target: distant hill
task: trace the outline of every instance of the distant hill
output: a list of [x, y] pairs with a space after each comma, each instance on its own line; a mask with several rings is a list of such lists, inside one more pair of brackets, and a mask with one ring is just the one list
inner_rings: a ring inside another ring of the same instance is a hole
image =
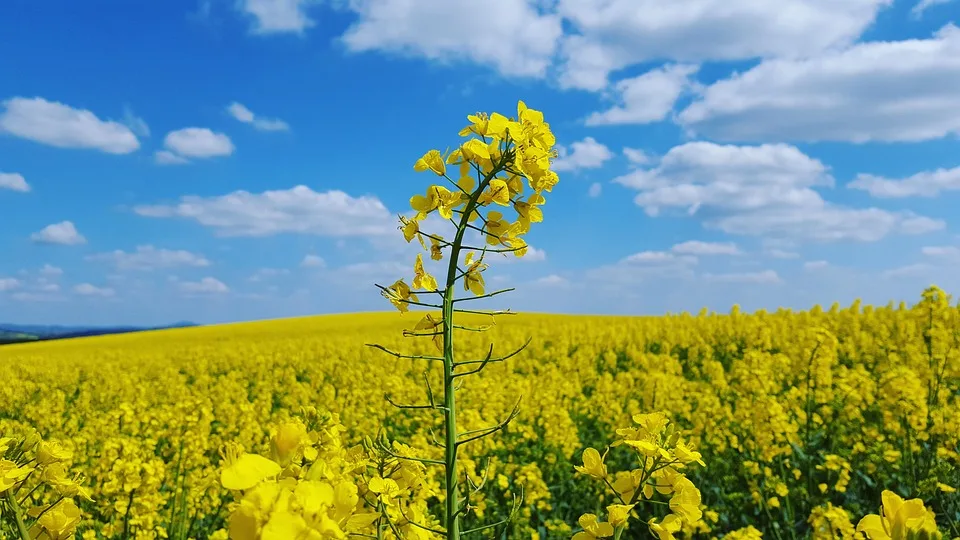
[[150, 327], [122, 326], [110, 327], [48, 325], [26, 325], [7, 323], [0, 323], [0, 344], [5, 344], [89, 336], [116, 334], [152, 330], [198, 326], [197, 324], [187, 321], [182, 321], [170, 325]]

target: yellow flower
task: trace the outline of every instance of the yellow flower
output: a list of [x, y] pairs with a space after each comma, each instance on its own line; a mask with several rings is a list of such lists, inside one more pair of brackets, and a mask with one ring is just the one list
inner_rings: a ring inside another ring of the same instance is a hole
[[615, 528], [626, 523], [629, 517], [629, 513], [635, 505], [633, 504], [630, 505], [615, 504], [607, 506], [608, 518], [609, 523]]
[[443, 157], [438, 150], [429, 150], [424, 156], [417, 160], [414, 166], [414, 171], [421, 172], [429, 169], [442, 177], [445, 173], [445, 166]]
[[402, 279], [397, 281], [381, 293], [387, 299], [402, 313], [409, 311], [409, 301], [419, 302], [418, 297], [410, 291], [409, 287]]
[[36, 455], [36, 458], [39, 465], [44, 466], [52, 463], [64, 461], [71, 459], [73, 455], [71, 451], [65, 448], [58, 442], [53, 441], [49, 442], [44, 441], [39, 444]]
[[938, 487], [941, 492], [948, 493], [953, 493], [957, 491], [956, 488], [944, 483], [938, 483]]
[[940, 539], [940, 534], [937, 528], [933, 513], [925, 508], [922, 499], [913, 499], [905, 501], [898, 495], [891, 491], [886, 490], [881, 493], [882, 503], [880, 515], [872, 514], [866, 516], [857, 524], [857, 531], [864, 533], [870, 540], [912, 540], [920, 536], [931, 539]]
[[652, 534], [656, 535], [661, 540], [675, 540], [674, 534], [681, 530], [682, 523], [679, 517], [673, 514], [668, 514], [663, 520], [662, 522], [658, 523], [654, 517], [648, 521], [648, 525]]
[[81, 514], [79, 509], [71, 498], [64, 498], [52, 507], [46, 506], [33, 508], [27, 513], [32, 517], [40, 517], [30, 531], [31, 537], [38, 540], [66, 540], [75, 536], [75, 530], [81, 519]]
[[283, 424], [278, 428], [273, 440], [273, 445], [276, 456], [281, 462], [285, 462], [291, 458], [303, 443], [307, 434], [306, 428], [300, 421], [291, 421]]
[[420, 320], [414, 328], [414, 331], [430, 331], [434, 333], [430, 336], [437, 349], [441, 351], [443, 350], [443, 333], [437, 329], [443, 322], [442, 318], [440, 319], [435, 319], [432, 315], [428, 313]]
[[0, 493], [7, 491], [27, 477], [33, 471], [33, 467], [22, 466], [18, 466], [15, 462], [4, 459], [0, 459]]
[[607, 477], [607, 470], [606, 466], [603, 462], [603, 458], [596, 449], [589, 447], [584, 450], [582, 454], [583, 466], [575, 466], [575, 470], [583, 474], [599, 479], [603, 479]]
[[487, 266], [480, 261], [482, 260], [473, 261], [474, 252], [468, 252], [465, 258], [465, 265], [467, 269], [464, 275], [464, 289], [472, 292], [477, 296], [482, 296], [485, 291], [485, 286], [484, 279], [482, 275], [482, 270]]
[[413, 288], [431, 291], [436, 291], [438, 286], [436, 279], [424, 270], [422, 255], [419, 252], [416, 257], [414, 269], [415, 276], [414, 277], [412, 283]]
[[699, 507], [701, 503], [701, 496], [700, 492], [692, 482], [687, 477], [680, 477], [674, 484], [674, 494], [669, 503], [670, 510], [688, 523], [693, 523], [697, 521], [702, 517], [702, 513]]
[[614, 528], [609, 522], [598, 522], [598, 517], [594, 514], [587, 513], [581, 516], [578, 520], [579, 524], [584, 530], [575, 534], [571, 540], [593, 540], [599, 538], [604, 538], [613, 536], [614, 532]]
[[281, 466], [268, 458], [254, 454], [244, 453], [239, 445], [227, 443], [221, 453], [226, 465], [221, 471], [221, 485], [228, 490], [246, 490], [254, 487], [265, 479], [277, 476], [282, 470]]

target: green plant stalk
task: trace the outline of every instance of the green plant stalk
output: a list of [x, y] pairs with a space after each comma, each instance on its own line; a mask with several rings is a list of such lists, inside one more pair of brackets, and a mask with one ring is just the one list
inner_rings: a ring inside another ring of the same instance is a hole
[[24, 540], [31, 540], [28, 528], [23, 520], [22, 514], [13, 491], [11, 490], [7, 492], [6, 497], [8, 502], [11, 507], [15, 523], [21, 539]]
[[480, 195], [489, 183], [500, 172], [505, 159], [486, 175], [465, 206], [455, 237], [451, 245], [451, 251], [444, 290], [442, 319], [443, 323], [444, 392], [445, 422], [445, 489], [446, 536], [447, 540], [459, 540], [461, 536], [459, 489], [457, 467], [458, 434], [456, 420], [456, 405], [454, 369], [453, 338], [454, 293], [458, 273], [457, 268], [463, 239], [470, 216], [474, 210]]

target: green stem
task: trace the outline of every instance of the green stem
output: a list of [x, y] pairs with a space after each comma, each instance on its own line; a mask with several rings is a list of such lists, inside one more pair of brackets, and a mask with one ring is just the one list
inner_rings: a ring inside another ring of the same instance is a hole
[[23, 520], [20, 508], [18, 504], [15, 496], [12, 490], [7, 492], [7, 500], [11, 507], [16, 525], [21, 539], [24, 540], [29, 540], [31, 539], [28, 528]]
[[445, 492], [446, 536], [447, 540], [459, 540], [461, 536], [460, 507], [457, 467], [458, 434], [456, 420], [456, 392], [454, 372], [455, 362], [453, 350], [454, 310], [455, 288], [458, 271], [459, 256], [463, 246], [463, 239], [470, 216], [475, 208], [480, 195], [493, 177], [500, 172], [505, 159], [487, 174], [465, 206], [455, 237], [452, 243], [443, 297], [443, 342], [445, 429]]

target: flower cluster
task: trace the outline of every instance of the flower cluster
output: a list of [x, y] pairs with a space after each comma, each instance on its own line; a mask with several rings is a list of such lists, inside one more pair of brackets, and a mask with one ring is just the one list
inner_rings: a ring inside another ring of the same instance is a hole
[[0, 537], [6, 535], [12, 538], [44, 540], [61, 540], [73, 537], [81, 520], [81, 512], [74, 499], [93, 501], [89, 492], [82, 484], [83, 477], [79, 474], [70, 474], [68, 469], [74, 453], [59, 442], [51, 440], [45, 441], [32, 429], [25, 437], [0, 437]]
[[628, 519], [638, 506], [658, 495], [669, 497], [668, 506], [671, 512], [661, 519], [654, 517], [647, 521], [650, 531], [663, 540], [670, 540], [685, 527], [689, 530], [702, 519], [701, 493], [686, 474], [687, 468], [694, 465], [705, 466], [701, 455], [683, 437], [664, 412], [633, 415], [634, 425], [616, 430], [618, 437], [611, 446], [623, 445], [632, 449], [638, 468], [610, 475], [603, 456], [594, 448], [587, 448], [582, 455], [583, 465], [575, 467], [578, 472], [603, 482], [615, 495], [619, 503], [607, 507], [608, 521], [600, 522], [595, 514], [585, 514], [578, 519], [583, 530], [573, 536], [575, 540], [609, 537], [618, 538], [627, 525]]

